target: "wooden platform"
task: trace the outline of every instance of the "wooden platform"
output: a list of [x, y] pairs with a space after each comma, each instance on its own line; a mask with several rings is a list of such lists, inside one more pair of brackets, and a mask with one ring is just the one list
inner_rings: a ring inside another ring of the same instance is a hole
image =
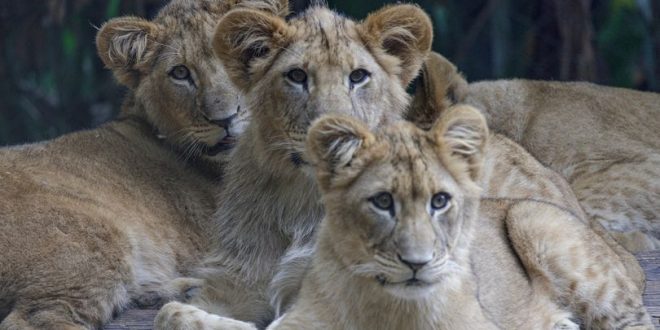
[[639, 261], [646, 274], [646, 286], [644, 296], [644, 302], [647, 307], [648, 312], [651, 314], [656, 329], [660, 329], [660, 250], [636, 255]]
[[[660, 329], [660, 250], [637, 255], [638, 259], [646, 274], [647, 278], [647, 282], [644, 297], [644, 301], [647, 308], [653, 319], [656, 329]], [[152, 329], [153, 324], [153, 320], [157, 314], [157, 310], [128, 310], [109, 324], [105, 326], [105, 330], [125, 330], [129, 329], [136, 330], [143, 330]]]
[[134, 330], [148, 330], [153, 329], [153, 321], [157, 314], [159, 310], [143, 310], [133, 309], [125, 312], [103, 328], [106, 330], [125, 330], [129, 329]]

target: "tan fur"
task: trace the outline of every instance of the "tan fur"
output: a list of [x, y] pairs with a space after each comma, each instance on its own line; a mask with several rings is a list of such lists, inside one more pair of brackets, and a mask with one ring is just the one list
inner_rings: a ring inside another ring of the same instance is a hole
[[[450, 150], [434, 148], [424, 143], [423, 134], [409, 125], [380, 132], [374, 140], [390, 142], [390, 154], [379, 159], [372, 150], [384, 147], [368, 146], [356, 153], [348, 167], [356, 166], [352, 173], [336, 170], [336, 181], [345, 181], [342, 176], [352, 176], [357, 179], [346, 185], [321, 184], [328, 217], [319, 234], [318, 252], [301, 290], [301, 297], [277, 328], [293, 328], [326, 328], [313, 322], [327, 322], [340, 328], [429, 328], [427, 323], [414, 324], [416, 309], [397, 300], [375, 292], [376, 282], [365, 284], [360, 271], [347, 279], [341, 274], [347, 269], [358, 268], [347, 262], [361, 255], [368, 259], [382, 252], [385, 243], [375, 243], [368, 233], [389, 232], [399, 255], [405, 245], [397, 233], [404, 232], [418, 240], [435, 231], [420, 224], [410, 227], [405, 223], [411, 219], [428, 219], [428, 204], [411, 202], [408, 198], [415, 196], [428, 203], [433, 192], [450, 190], [451, 181], [434, 170], [430, 163], [438, 160], [421, 160], [438, 152], [441, 165], [459, 184], [478, 167], [480, 173], [481, 205], [471, 247], [470, 265], [461, 264], [462, 268], [471, 269], [478, 287], [477, 295], [485, 319], [500, 328], [515, 329], [578, 328], [566, 318], [571, 311], [586, 328], [613, 329], [641, 326], [651, 329], [650, 319], [641, 303], [641, 292], [627, 274], [617, 255], [589, 228], [569, 187], [558, 175], [542, 166], [521, 148], [502, 136], [492, 135], [487, 147], [477, 147], [485, 129], [485, 121], [476, 119], [477, 109], [457, 106], [447, 112], [431, 130], [442, 132], [434, 138]], [[382, 220], [367, 221], [364, 204], [367, 195], [388, 190], [401, 199], [395, 229], [377, 229]], [[445, 314], [456, 315], [452, 308], [467, 309], [456, 305], [446, 306], [439, 297], [434, 303], [424, 302], [424, 306], [433, 305], [441, 309], [431, 313], [425, 308], [418, 309], [427, 322], [439, 322], [430, 328], [480, 328], [479, 310], [469, 312], [463, 323], [443, 324]], [[459, 298], [441, 295], [459, 304], [474, 293], [464, 288]], [[460, 139], [456, 139], [450, 128], [457, 124]], [[408, 182], [406, 193], [400, 191], [401, 182]], [[375, 306], [371, 317], [367, 306], [371, 303]], [[327, 172], [322, 168], [317, 173], [321, 179]], [[374, 227], [365, 233], [364, 222]], [[396, 323], [396, 315], [409, 323]], [[442, 250], [436, 250], [436, 258], [442, 258]], [[417, 213], [406, 209], [416, 204]], [[310, 315], [320, 315], [318, 319], [310, 321]], [[438, 180], [444, 184], [432, 189]], [[459, 185], [469, 192], [469, 186]], [[328, 153], [321, 149], [318, 154]]]
[[[488, 135], [470, 129], [471, 117], [438, 123], [430, 132], [420, 131], [412, 125], [403, 123], [389, 127], [375, 134], [362, 124], [350, 118], [324, 117], [313, 126], [308, 137], [308, 151], [315, 164], [327, 216], [320, 226], [315, 256], [310, 269], [304, 280], [299, 299], [274, 328], [283, 329], [497, 329], [483, 313], [476, 297], [477, 289], [470, 272], [469, 249], [480, 192], [472, 178]], [[441, 192], [451, 193], [452, 197], [448, 208], [431, 213], [429, 203], [432, 195]], [[369, 200], [383, 191], [393, 195], [394, 207], [390, 210], [380, 210]], [[401, 260], [424, 265], [415, 272]], [[340, 148], [358, 141], [358, 148]], [[411, 285], [404, 283], [411, 278], [418, 279], [418, 283]], [[464, 133], [469, 137], [465, 140], [456, 136]]]
[[[112, 19], [99, 30], [97, 42], [99, 54], [121, 83], [130, 88], [119, 118], [96, 129], [69, 134], [50, 141], [0, 149], [0, 301], [0, 329], [87, 329], [99, 327], [115, 313], [131, 305], [157, 305], [171, 299], [184, 299], [189, 289], [201, 286], [202, 280], [186, 277], [208, 247], [209, 219], [215, 207], [215, 191], [220, 179], [222, 154], [212, 155], [234, 142], [224, 137], [228, 130], [233, 136], [242, 130], [239, 119], [225, 129], [209, 121], [228, 117], [238, 111], [238, 98], [209, 44], [215, 23], [230, 7], [223, 1], [206, 1], [176, 0], [162, 9], [153, 21], [130, 17]], [[168, 74], [172, 67], [183, 63], [192, 69], [194, 85], [175, 81]]]
[[[273, 290], [268, 287], [279, 272], [278, 263], [288, 248], [305, 246], [310, 243], [316, 225], [323, 215], [315, 182], [304, 154], [306, 132], [312, 120], [325, 113], [341, 113], [353, 116], [373, 128], [401, 115], [409, 102], [405, 88], [430, 49], [432, 27], [429, 18], [419, 8], [409, 5], [390, 6], [373, 14], [363, 22], [355, 22], [324, 8], [314, 7], [287, 22], [278, 17], [250, 10], [234, 10], [219, 21], [214, 46], [232, 80], [244, 93], [252, 119], [245, 134], [232, 154], [215, 217], [216, 227], [213, 233], [218, 237], [215, 254], [209, 258], [201, 272], [209, 283], [191, 303], [206, 311], [256, 323], [263, 327], [272, 320], [276, 312], [270, 304], [272, 298], [278, 311], [297, 294], [299, 283], [281, 279]], [[156, 320], [156, 328], [170, 329], [196, 327], [203, 312], [177, 313], [179, 305], [166, 305]], [[351, 86], [349, 79], [351, 71], [364, 68], [370, 72], [369, 79], [362, 84]], [[308, 78], [305, 84], [296, 84], [287, 77], [287, 72], [295, 68], [304, 69]], [[415, 38], [405, 38], [398, 42], [389, 42], [388, 36], [405, 34], [407, 29], [413, 30]], [[383, 19], [405, 22], [404, 27], [381, 24]], [[382, 26], [377, 29], [367, 29], [371, 26]]]
[[[432, 53], [423, 67], [421, 82], [418, 86], [413, 105], [408, 114], [412, 118], [421, 118], [426, 122], [433, 119], [445, 109], [453, 103], [465, 101], [468, 91], [467, 84], [454, 65], [437, 53]], [[590, 227], [602, 237], [613, 250], [617, 253], [624, 263], [629, 274], [635, 281], [640, 289], [644, 289], [644, 273], [634, 256], [613, 239], [597, 218], [588, 213]], [[511, 94], [500, 93], [496, 96], [506, 102], [507, 97], [518, 100], [514, 108], [523, 115], [525, 110], [520, 108], [518, 102], [525, 105], [527, 94], [509, 93]], [[549, 137], [542, 141], [532, 144], [532, 149], [538, 149], [545, 144], [552, 144], [556, 138]], [[506, 122], [502, 119], [498, 126], [512, 125], [513, 128], [518, 123], [525, 121], [519, 118]], [[591, 204], [581, 201], [581, 206], [588, 210]], [[508, 128], [500, 131], [511, 138]], [[508, 111], [509, 107], [502, 107], [500, 111]], [[532, 84], [545, 85], [541, 81]], [[562, 102], [563, 99], [556, 99], [555, 102]], [[534, 112], [534, 108], [530, 106], [529, 111]], [[539, 129], [543, 127], [542, 123], [538, 123]], [[574, 91], [576, 95], [584, 92]], [[645, 242], [645, 238], [636, 242]], [[571, 189], [577, 188], [573, 183]], [[635, 251], [629, 244], [630, 250]], [[576, 195], [581, 190], [577, 189]], [[559, 146], [556, 150], [562, 150]], [[485, 93], [486, 98], [489, 93]], [[563, 136], [559, 138], [567, 138]]]
[[[554, 185], [561, 188], [562, 193], [553, 197], [552, 202], [560, 205], [564, 205], [581, 219], [588, 225], [592, 232], [587, 231], [578, 235], [587, 235], [589, 241], [593, 241], [595, 245], [589, 248], [595, 255], [602, 251], [599, 247], [600, 241], [591, 238], [595, 232], [607, 245], [618, 257], [616, 262], [621, 262], [628, 277], [635, 283], [636, 291], [642, 292], [644, 287], [644, 273], [634, 257], [613, 240], [600, 224], [591, 217], [585, 215], [581, 207], [584, 203], [578, 203], [570, 190], [574, 187], [569, 187], [559, 175], [539, 165], [531, 166], [539, 162], [527, 156], [531, 162], [527, 161], [526, 171], [519, 171], [515, 168], [520, 166], [520, 159], [511, 161], [500, 168], [500, 173], [491, 177], [496, 178], [509, 178], [509, 182], [501, 181], [491, 185], [493, 187], [512, 187], [513, 183], [519, 184], [521, 181], [534, 182], [539, 172], [545, 172], [548, 179], [552, 179]], [[448, 105], [455, 101], [449, 99], [447, 95], [466, 95], [465, 83], [454, 83], [463, 79], [452, 64], [439, 55], [434, 53], [429, 58], [423, 69], [423, 85], [418, 87], [416, 98], [413, 106], [407, 116], [415, 118], [434, 119], [446, 109]], [[508, 141], [508, 146], [500, 156], [494, 158], [503, 160], [516, 153], [525, 154], [520, 146]], [[567, 225], [564, 229], [568, 238], [575, 231], [579, 232], [583, 230], [570, 225], [566, 222], [558, 221]], [[595, 323], [602, 322], [606, 323], [612, 320], [594, 320]], [[588, 305], [592, 297], [582, 303]], [[527, 181], [520, 178], [521, 174], [527, 177]], [[525, 193], [533, 192], [533, 189], [528, 189]], [[513, 197], [510, 192], [505, 197]], [[587, 316], [586, 320], [597, 316]], [[544, 187], [545, 193], [548, 194], [547, 187]], [[550, 198], [546, 195], [545, 200]], [[603, 299], [608, 297], [598, 297]], [[488, 244], [487, 240], [484, 244]]]
[[[136, 103], [124, 107], [122, 116], [136, 116], [148, 121], [157, 131], [158, 135], [181, 153], [183, 158], [212, 156], [231, 147], [246, 125], [247, 113], [241, 110], [239, 93], [230, 82], [220, 62], [214, 55], [209, 41], [218, 18], [230, 9], [230, 4], [222, 0], [207, 0], [200, 2], [189, 0], [177, 0], [176, 5], [165, 7], [153, 22], [134, 17], [115, 18], [104, 24], [97, 35], [98, 54], [108, 68], [112, 69], [117, 80], [131, 89], [128, 98]], [[176, 66], [183, 66], [190, 72], [190, 78], [176, 80], [171, 74]], [[228, 118], [232, 119], [222, 124], [214, 122]], [[204, 15], [195, 15], [199, 12], [208, 12]], [[259, 2], [255, 0], [246, 4]]]
[[[319, 179], [329, 174], [336, 180], [327, 184], [321, 183], [327, 215], [320, 229], [316, 255], [310, 271], [304, 281], [299, 300], [279, 322], [277, 329], [310, 328], [355, 329], [495, 329], [499, 328], [542, 329], [560, 329], [559, 325], [571, 325], [568, 315], [543, 295], [533, 293], [523, 281], [515, 293], [506, 294], [527, 300], [527, 304], [506, 315], [519, 320], [519, 324], [501, 324], [502, 315], [494, 315], [478, 299], [483, 290], [472, 273], [471, 256], [482, 252], [470, 246], [473, 235], [481, 238], [478, 214], [480, 190], [474, 180], [479, 178], [488, 134], [483, 117], [468, 109], [448, 114], [427, 133], [410, 124], [402, 123], [379, 132], [372, 139], [378, 142], [355, 151], [349, 165], [339, 164], [330, 174], [325, 167], [317, 165]], [[391, 192], [395, 201], [394, 215], [384, 216], [370, 204], [369, 197], [382, 191]], [[452, 196], [448, 208], [432, 213], [430, 204], [433, 194], [445, 191]], [[416, 271], [402, 261], [411, 259], [410, 241], [414, 252], [433, 256]], [[414, 277], [426, 283], [421, 287], [391, 284]], [[336, 119], [326, 118], [315, 125], [309, 139], [312, 144], [317, 131]], [[371, 134], [348, 120], [343, 120], [345, 126], [354, 126], [355, 138]], [[510, 270], [493, 268], [485, 273], [492, 276], [494, 271], [507, 274]], [[310, 150], [312, 154], [323, 155], [329, 153], [326, 149]], [[328, 159], [320, 159], [321, 164], [327, 164]], [[503, 240], [495, 236], [490, 240]]]
[[[587, 225], [568, 186], [558, 175], [542, 166], [521, 148], [502, 136], [488, 136], [485, 120], [475, 108], [462, 106], [449, 109], [427, 133], [406, 122], [372, 133], [363, 123], [347, 117], [322, 117], [309, 131], [307, 152], [315, 167], [327, 216], [320, 226], [313, 262], [304, 279], [299, 298], [289, 311], [268, 328], [275, 329], [580, 329], [570, 318], [574, 314], [586, 329], [652, 329], [650, 318], [641, 303], [641, 295], [616, 255]], [[212, 322], [217, 328], [254, 329], [253, 325], [219, 317]], [[449, 207], [432, 212], [431, 198], [440, 191], [451, 194]], [[374, 206], [372, 199], [384, 192], [393, 195], [394, 206], [386, 211]], [[414, 278], [419, 281], [412, 285], [404, 282]]]
[[[641, 296], [643, 289], [638, 284], [637, 273], [631, 270], [607, 239], [594, 231], [570, 187], [560, 175], [542, 165], [518, 145], [501, 135], [494, 135], [485, 156], [481, 213], [483, 218], [490, 218], [489, 225], [481, 227], [479, 233], [492, 233], [474, 237], [475, 249], [484, 252], [474, 255], [475, 273], [479, 277], [481, 301], [486, 305], [493, 306], [493, 315], [507, 315], [509, 308], [517, 309], [522, 300], [518, 298], [503, 299], [504, 294], [488, 294], [489, 287], [501, 292], [515, 291], [519, 286], [512, 279], [531, 280], [533, 288], [548, 296], [574, 314], [586, 329], [620, 329], [639, 324], [651, 329], [650, 318], [643, 306]], [[516, 263], [517, 259], [523, 264], [526, 276], [512, 275], [496, 278], [490, 276], [492, 269], [503, 267], [492, 254], [499, 247], [504, 251], [517, 254], [517, 258], [508, 261]], [[494, 232], [505, 238], [507, 245], [495, 244], [492, 238]], [[516, 302], [508, 306], [503, 301]], [[635, 261], [634, 267], [640, 267]]]
[[[458, 99], [482, 109], [492, 129], [507, 136], [521, 145], [544, 164], [557, 171], [569, 181], [581, 204], [593, 222], [594, 226], [603, 226], [622, 245], [631, 252], [646, 251], [660, 248], [660, 134], [660, 95], [617, 88], [606, 87], [585, 83], [571, 83], [513, 80], [509, 81], [489, 81], [470, 84], [468, 88], [459, 88], [465, 99]], [[429, 83], [435, 84], [446, 79], [457, 79], [456, 71], [447, 70], [447, 65], [435, 55], [429, 60], [437, 64], [427, 69], [431, 72]]]

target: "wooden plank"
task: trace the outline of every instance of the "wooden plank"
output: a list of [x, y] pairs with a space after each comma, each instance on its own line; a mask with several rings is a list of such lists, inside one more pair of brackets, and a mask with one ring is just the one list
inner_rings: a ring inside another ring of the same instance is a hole
[[[660, 250], [637, 254], [636, 255], [640, 263], [646, 274], [647, 279], [645, 292], [643, 298], [648, 311], [652, 316], [656, 329], [660, 329]], [[149, 330], [153, 328], [153, 321], [158, 311], [156, 310], [142, 310], [132, 309], [125, 312], [104, 327], [105, 330]]]
[[118, 317], [104, 327], [105, 330], [149, 330], [153, 329], [153, 322], [159, 310], [151, 310], [147, 309], [143, 310], [135, 309], [131, 309], [124, 312]]
[[646, 285], [643, 297], [645, 306], [647, 307], [647, 310], [652, 317], [656, 329], [660, 329], [660, 250], [654, 251], [636, 254], [636, 256], [646, 275]]

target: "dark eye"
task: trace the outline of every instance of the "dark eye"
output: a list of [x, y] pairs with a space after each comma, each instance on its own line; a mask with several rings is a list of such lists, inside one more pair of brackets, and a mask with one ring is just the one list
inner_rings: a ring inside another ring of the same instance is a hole
[[349, 76], [350, 81], [353, 85], [362, 83], [363, 82], [370, 76], [369, 72], [363, 69], [359, 69], [352, 71]]
[[307, 75], [304, 70], [296, 68], [291, 70], [287, 72], [286, 77], [292, 82], [298, 84], [304, 84], [307, 80]]
[[443, 209], [447, 206], [449, 201], [451, 197], [448, 193], [442, 192], [441, 192], [434, 195], [431, 200], [431, 209], [435, 211]]
[[379, 209], [384, 210], [392, 210], [393, 208], [393, 199], [391, 194], [387, 192], [381, 192], [374, 196], [369, 199], [372, 204]]
[[175, 79], [180, 80], [186, 80], [190, 78], [190, 72], [188, 68], [186, 66], [182, 65], [178, 65], [173, 68], [172, 69], [169, 74]]

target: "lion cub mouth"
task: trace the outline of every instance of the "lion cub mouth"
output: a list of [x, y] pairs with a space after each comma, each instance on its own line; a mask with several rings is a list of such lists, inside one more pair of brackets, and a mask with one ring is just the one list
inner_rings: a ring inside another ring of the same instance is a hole
[[235, 146], [237, 142], [237, 138], [233, 136], [227, 135], [217, 143], [213, 146], [209, 148], [205, 151], [208, 156], [214, 156], [221, 152], [226, 151], [231, 149]]
[[412, 278], [407, 280], [401, 284], [403, 284], [408, 287], [413, 286], [426, 286], [431, 284], [420, 280], [416, 278]]
[[388, 281], [385, 277], [381, 276], [377, 276], [376, 279], [382, 286], [392, 286], [415, 287], [423, 287], [430, 286], [433, 284], [425, 281], [413, 276], [413, 277], [400, 281], [396, 282], [392, 282]]
[[381, 277], [382, 278], [377, 277], [376, 279], [383, 289], [387, 292], [402, 299], [418, 299], [422, 298], [432, 291], [431, 289], [435, 284], [425, 281], [413, 276], [407, 279], [401, 281], [393, 282], [388, 281]]

